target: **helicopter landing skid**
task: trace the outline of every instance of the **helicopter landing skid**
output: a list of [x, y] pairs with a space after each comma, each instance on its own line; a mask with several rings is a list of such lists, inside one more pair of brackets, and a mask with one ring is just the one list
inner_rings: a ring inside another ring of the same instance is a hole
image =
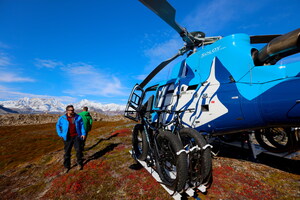
[[[196, 195], [194, 195], [196, 191], [194, 190], [198, 189], [200, 192], [204, 193], [206, 192], [206, 188], [204, 185], [200, 185], [199, 187], [194, 189], [190, 188], [188, 188], [185, 192], [181, 193], [175, 192], [167, 187], [163, 184], [162, 185], [162, 181], [159, 176], [159, 175], [152, 167], [148, 166], [146, 162], [144, 161], [139, 160], [135, 158], [135, 160], [139, 162], [152, 176], [169, 194], [173, 197], [173, 199], [177, 200], [181, 200], [183, 196], [188, 197], [193, 197], [196, 199], [200, 199], [194, 196]], [[132, 150], [130, 150], [129, 153], [134, 157], [133, 153], [132, 155]]]
[[242, 145], [240, 141], [229, 142], [221, 141], [222, 143], [233, 146], [241, 148], [250, 149], [255, 160], [256, 159], [259, 154], [268, 154], [274, 156], [280, 157], [288, 159], [292, 159], [300, 155], [300, 151], [298, 151], [291, 153], [286, 152], [284, 153], [274, 153], [267, 150], [262, 147], [258, 144], [254, 143], [255, 138], [253, 133], [250, 133], [249, 136], [249, 145], [243, 144]]

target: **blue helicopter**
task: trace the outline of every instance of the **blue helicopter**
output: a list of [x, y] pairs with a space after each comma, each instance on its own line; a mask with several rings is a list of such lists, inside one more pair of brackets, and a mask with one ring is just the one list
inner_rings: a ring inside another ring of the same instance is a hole
[[[262, 35], [250, 36], [246, 34], [235, 34], [224, 37], [218, 36], [208, 37], [202, 32], [189, 32], [175, 21], [175, 9], [165, 0], [139, 0], [179, 33], [186, 45], [179, 52], [169, 59], [161, 63], [139, 84], [135, 85], [130, 96], [124, 115], [132, 120], [144, 122], [141, 118], [146, 117], [150, 123], [158, 122], [165, 125], [163, 129], [174, 130], [174, 116], [179, 115], [181, 127], [195, 130], [201, 135], [220, 136], [250, 132], [254, 132], [257, 142], [264, 148], [273, 152], [292, 152], [300, 149], [299, 137], [300, 117], [300, 61], [288, 64], [278, 64], [278, 60], [300, 52], [300, 28], [283, 35]], [[151, 79], [168, 64], [181, 55], [188, 56], [174, 66], [169, 79], [153, 85], [147, 86]], [[253, 44], [266, 43], [264, 47], [258, 50]]]

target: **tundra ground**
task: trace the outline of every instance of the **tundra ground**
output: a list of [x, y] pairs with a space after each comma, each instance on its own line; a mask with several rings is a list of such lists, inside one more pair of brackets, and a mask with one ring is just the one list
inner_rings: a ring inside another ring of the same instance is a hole
[[[19, 126], [0, 126], [1, 135], [0, 139], [1, 143], [0, 152], [0, 193], [1, 199], [164, 199], [172, 199], [164, 190], [150, 175], [147, 171], [136, 164], [129, 153], [131, 146], [131, 130], [134, 125], [130, 122], [122, 120], [112, 122], [96, 121], [88, 137], [86, 145], [84, 168], [80, 172], [74, 164], [67, 174], [63, 167], [63, 144], [60, 138], [56, 135], [54, 123], [46, 124]], [[229, 147], [223, 147], [223, 151], [213, 161], [213, 184], [206, 194], [197, 193], [200, 199], [300, 199], [300, 176], [297, 170], [298, 162], [292, 162], [285, 160], [276, 161], [278, 165], [273, 165], [271, 158], [261, 158], [270, 161], [265, 164], [245, 160], [243, 153]], [[278, 167], [283, 161], [288, 165], [293, 165], [291, 169]], [[75, 164], [75, 152], [73, 151], [72, 163]]]

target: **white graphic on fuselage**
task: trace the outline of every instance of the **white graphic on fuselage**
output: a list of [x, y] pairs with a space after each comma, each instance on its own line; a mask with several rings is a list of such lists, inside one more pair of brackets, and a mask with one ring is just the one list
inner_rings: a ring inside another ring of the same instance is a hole
[[[193, 102], [188, 106], [188, 109], [195, 109], [194, 113], [185, 112], [182, 117], [182, 121], [186, 124], [195, 128], [203, 125], [210, 122], [219, 117], [227, 113], [228, 113], [228, 109], [220, 101], [216, 93], [220, 86], [220, 82], [216, 79], [215, 70], [215, 62], [216, 58], [214, 58], [212, 64], [210, 74], [207, 80], [202, 85], [196, 93], [186, 96], [182, 94], [178, 102], [177, 109], [181, 109], [185, 105], [193, 98]], [[185, 86], [180, 86], [183, 87]]]

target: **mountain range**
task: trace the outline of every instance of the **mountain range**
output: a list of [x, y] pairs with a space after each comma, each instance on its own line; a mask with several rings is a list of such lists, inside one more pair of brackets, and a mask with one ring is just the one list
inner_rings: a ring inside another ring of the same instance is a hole
[[[54, 98], [31, 98], [25, 97], [18, 100], [0, 101], [0, 114], [15, 113], [63, 113], [67, 105], [62, 103]], [[108, 104], [104, 104], [97, 102], [91, 101], [84, 99], [79, 102], [71, 104], [74, 106], [76, 112], [81, 112], [82, 107], [86, 106], [90, 109], [88, 110], [102, 113], [110, 115], [117, 114], [123, 114], [125, 107], [125, 105], [113, 104], [115, 103]]]

